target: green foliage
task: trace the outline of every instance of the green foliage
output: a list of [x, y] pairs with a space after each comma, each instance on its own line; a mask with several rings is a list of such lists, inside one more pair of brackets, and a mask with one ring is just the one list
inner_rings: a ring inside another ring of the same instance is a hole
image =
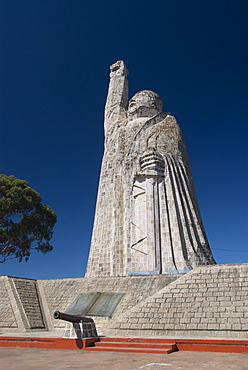
[[0, 178], [0, 264], [10, 259], [18, 258], [20, 263], [23, 259], [27, 262], [33, 249], [46, 253], [53, 249], [49, 242], [53, 235], [52, 231], [57, 219], [56, 215], [49, 206], [42, 204], [42, 199], [39, 193], [29, 187], [26, 181], [15, 178], [15, 176], [7, 176], [1, 173]]

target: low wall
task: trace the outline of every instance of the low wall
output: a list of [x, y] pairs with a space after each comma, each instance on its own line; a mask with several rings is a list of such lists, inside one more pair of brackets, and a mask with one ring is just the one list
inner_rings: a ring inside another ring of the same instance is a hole
[[[22, 332], [36, 329], [61, 330], [65, 327], [65, 322], [53, 319], [53, 312], [57, 310], [64, 312], [80, 293], [95, 292], [112, 292], [124, 294], [112, 317], [94, 317], [99, 333], [103, 335], [114, 335], [196, 337], [203, 337], [248, 338], [248, 264], [236, 264], [232, 265], [224, 265], [202, 266], [196, 268], [187, 274], [98, 278], [87, 278], [39, 280], [40, 281], [8, 277], [0, 277], [0, 332]], [[36, 312], [31, 318], [29, 308], [32, 303], [32, 310]]]
[[144, 336], [153, 335], [179, 336], [182, 337], [208, 336], [217, 337], [248, 337], [248, 264], [236, 264], [234, 265], [224, 265], [204, 266], [198, 267], [187, 274], [183, 276], [133, 308], [117, 320], [113, 320], [109, 325], [108, 334], [129, 335], [140, 335]]
[[[19, 309], [15, 310], [16, 306], [16, 302], [12, 292], [12, 289], [10, 285], [9, 279], [7, 276], [3, 276], [1, 277], [0, 278], [0, 325], [1, 331], [7, 330], [12, 331], [18, 331], [18, 326], [21, 330], [21, 324], [15, 314], [15, 311], [19, 311], [17, 310]], [[22, 328], [24, 329], [24, 325]]]
[[93, 292], [98, 292], [102, 293], [106, 292], [125, 293], [114, 313], [112, 318], [104, 317], [93, 317], [99, 333], [103, 334], [104, 330], [113, 319], [120, 317], [126, 312], [136, 305], [160, 290], [180, 277], [180, 274], [172, 274], [170, 275], [137, 276], [123, 277], [87, 278], [43, 280], [38, 281], [39, 288], [43, 293], [43, 300], [45, 300], [47, 305], [47, 312], [50, 312], [50, 316], [52, 320], [52, 325], [54, 329], [61, 329], [65, 327], [66, 323], [61, 320], [54, 320], [52, 317], [53, 312], [57, 310], [63, 312], [67, 309], [80, 293]]
[[32, 279], [24, 279], [20, 278], [3, 276], [4, 277], [0, 277], [0, 330], [3, 332], [15, 332], [47, 329], [45, 318], [43, 312], [40, 295], [38, 291], [37, 281]]

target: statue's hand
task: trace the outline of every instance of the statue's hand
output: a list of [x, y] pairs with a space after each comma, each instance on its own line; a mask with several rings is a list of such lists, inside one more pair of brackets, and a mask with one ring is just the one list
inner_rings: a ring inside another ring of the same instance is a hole
[[123, 76], [127, 77], [128, 75], [128, 71], [124, 62], [125, 61], [120, 60], [110, 66], [110, 72], [111, 70], [110, 77], [119, 76]]

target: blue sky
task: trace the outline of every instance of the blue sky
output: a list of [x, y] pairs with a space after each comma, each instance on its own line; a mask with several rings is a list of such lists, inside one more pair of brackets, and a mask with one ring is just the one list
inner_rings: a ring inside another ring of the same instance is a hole
[[58, 220], [52, 241], [55, 250], [47, 254], [33, 253], [28, 263], [12, 260], [0, 265], [0, 275], [18, 276], [32, 278], [84, 277], [89, 249], [103, 146], [103, 113], [109, 79], [109, 65], [120, 59], [126, 60], [129, 69], [130, 97], [139, 90], [149, 89], [158, 93], [164, 101], [164, 111], [169, 111], [176, 117], [183, 132], [188, 150], [201, 212], [206, 232], [217, 263], [248, 263], [247, 210], [247, 110], [248, 4], [246, 0], [160, 0], [154, 1], [104, 0], [2, 0], [0, 4], [0, 45], [1, 49], [0, 72], [0, 141], [0, 157], [1, 173], [24, 179], [41, 194], [44, 203], [49, 205], [57, 214]]

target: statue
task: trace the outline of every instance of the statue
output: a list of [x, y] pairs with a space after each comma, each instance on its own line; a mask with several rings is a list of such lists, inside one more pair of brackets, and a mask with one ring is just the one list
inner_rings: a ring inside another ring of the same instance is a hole
[[128, 71], [123, 61], [118, 61], [110, 67], [110, 81], [105, 109], [105, 148], [102, 164], [92, 238], [86, 276], [118, 276], [156, 274], [175, 272], [185, 272], [199, 265], [215, 264], [204, 230], [199, 210], [186, 149], [181, 131], [175, 118], [169, 114], [162, 111], [163, 102], [158, 94], [148, 90], [137, 92], [128, 103]]

